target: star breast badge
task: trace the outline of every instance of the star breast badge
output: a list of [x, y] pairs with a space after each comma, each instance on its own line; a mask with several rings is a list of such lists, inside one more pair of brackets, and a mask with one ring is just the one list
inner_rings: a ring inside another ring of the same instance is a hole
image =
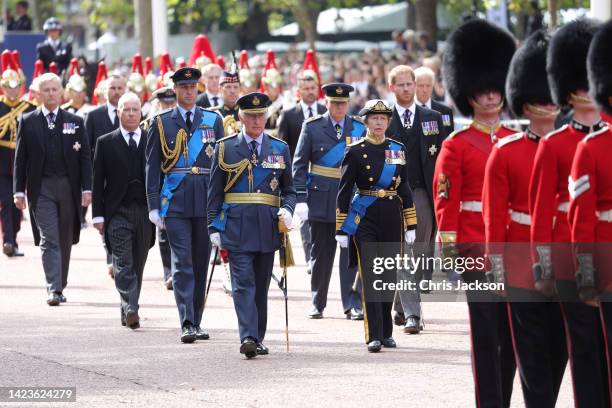
[[81, 148], [81, 144], [77, 141], [73, 144], [72, 148], [77, 152], [79, 152]]

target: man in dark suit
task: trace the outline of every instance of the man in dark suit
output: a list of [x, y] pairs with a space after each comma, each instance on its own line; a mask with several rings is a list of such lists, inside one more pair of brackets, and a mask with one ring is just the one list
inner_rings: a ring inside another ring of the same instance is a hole
[[36, 49], [37, 53], [37, 59], [40, 59], [43, 63], [45, 70], [48, 70], [50, 62], [55, 62], [58, 67], [58, 71], [60, 75], [68, 68], [69, 63], [72, 58], [72, 46], [70, 43], [64, 42], [60, 39], [61, 32], [63, 27], [59, 20], [55, 17], [51, 17], [45, 21], [43, 28], [48, 37], [45, 41], [38, 44]]
[[[415, 76], [413, 71], [408, 65], [398, 65], [390, 71], [388, 80], [390, 90], [395, 94], [396, 100], [390, 125], [386, 132], [387, 136], [403, 143], [406, 149], [408, 170], [410, 177], [409, 181], [416, 210], [418, 222], [415, 241], [412, 248], [415, 256], [433, 256], [435, 233], [435, 224], [433, 210], [433, 198], [432, 187], [435, 162], [443, 140], [446, 136], [441, 117], [439, 113], [417, 105], [415, 95]], [[421, 311], [419, 291], [402, 290], [397, 292], [395, 304], [396, 324], [404, 323], [404, 332], [412, 334], [420, 333], [421, 327]], [[413, 279], [418, 282], [422, 278], [431, 279], [432, 270], [420, 268], [415, 275], [404, 270], [398, 273], [398, 279]]]
[[196, 105], [203, 108], [207, 108], [222, 105], [223, 103], [223, 99], [220, 88], [220, 78], [223, 71], [220, 66], [215, 63], [211, 63], [204, 66], [202, 70], [202, 74], [206, 88], [206, 90], [199, 95], [196, 100]]
[[62, 293], [67, 284], [71, 245], [78, 243], [80, 234], [80, 206], [88, 206], [91, 201], [92, 168], [89, 144], [82, 119], [59, 108], [61, 100], [62, 86], [60, 78], [53, 73], [45, 73], [39, 79], [40, 98], [42, 103], [41, 109], [25, 114], [22, 118], [18, 131], [14, 175], [14, 201], [18, 209], [22, 210], [26, 208], [25, 193], [26, 189], [29, 204], [35, 243], [41, 247], [43, 266], [46, 278], [48, 294], [47, 302], [51, 307], [67, 300]]
[[8, 31], [32, 31], [32, 21], [28, 14], [29, 5], [27, 1], [18, 1], [15, 7], [18, 18], [10, 22], [8, 26]]
[[452, 109], [443, 103], [433, 100], [432, 97], [435, 80], [435, 75], [434, 71], [427, 67], [423, 66], [414, 70], [416, 86], [416, 95], [417, 103], [422, 107], [433, 110], [441, 114], [446, 135], [450, 135], [454, 130], [454, 122]]
[[[349, 94], [355, 90], [351, 85], [340, 83], [330, 83], [322, 87], [326, 97], [327, 113], [308, 119], [304, 122], [293, 162], [293, 174], [297, 195], [296, 214], [303, 220], [308, 220], [310, 224], [312, 269], [311, 282], [312, 306], [308, 317], [315, 319], [320, 319], [327, 304], [327, 297], [337, 245], [335, 240], [336, 224], [336, 203], [340, 174], [340, 167], [346, 146], [364, 137], [366, 133], [366, 127], [361, 121], [346, 115], [349, 108]], [[357, 270], [349, 267], [348, 249], [341, 246], [339, 268], [341, 295], [344, 313], [347, 319], [362, 320], [363, 314], [360, 295], [352, 290]]]
[[141, 115], [140, 99], [135, 93], [126, 93], [118, 100], [118, 114], [120, 122], [120, 128], [98, 138], [94, 159], [93, 204], [93, 222], [96, 229], [104, 236], [111, 251], [115, 273], [115, 284], [120, 296], [121, 304], [121, 323], [132, 329], [140, 327], [138, 314], [139, 306], [138, 302], [142, 283], [142, 276], [148, 253], [155, 240], [155, 225], [149, 222], [145, 186], [145, 136], [139, 126]]
[[[107, 102], [103, 105], [96, 108], [87, 113], [85, 117], [85, 126], [89, 140], [89, 145], [91, 148], [91, 157], [95, 156], [94, 151], [97, 139], [101, 136], [109, 133], [119, 128], [119, 120], [117, 112], [117, 104], [120, 97], [126, 92], [126, 79], [117, 74], [112, 74], [107, 80], [108, 85], [106, 95]], [[111, 254], [106, 245], [105, 241], [103, 240], [106, 252], [106, 258], [109, 275], [113, 278], [113, 263]], [[83, 223], [88, 208], [83, 208]]]
[[159, 114], [148, 132], [146, 151], [146, 186], [150, 220], [160, 228], [166, 229], [171, 249], [173, 287], [181, 325], [181, 341], [185, 343], [208, 339], [209, 335], [201, 326], [209, 253], [209, 240], [207, 228], [207, 198], [210, 172], [215, 142], [224, 136], [222, 118], [215, 112], [195, 106], [197, 84], [201, 74], [198, 69], [187, 67], [177, 70], [172, 77], [178, 103], [177, 107]]
[[[304, 120], [327, 112], [327, 108], [322, 104], [317, 102], [319, 91], [319, 85], [316, 73], [310, 70], [305, 70], [298, 80], [298, 87], [300, 94], [300, 102], [294, 107], [282, 113], [279, 122], [278, 137], [286, 142], [289, 146], [291, 158], [293, 159]], [[312, 261], [310, 255], [312, 246], [310, 234], [310, 228], [308, 220], [301, 220], [300, 229], [302, 244], [307, 264], [307, 270], [310, 274], [312, 270]]]

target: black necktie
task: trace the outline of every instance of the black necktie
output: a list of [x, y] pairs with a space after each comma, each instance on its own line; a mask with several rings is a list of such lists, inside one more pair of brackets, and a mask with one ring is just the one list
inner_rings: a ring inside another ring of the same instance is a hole
[[192, 112], [191, 111], [187, 111], [186, 114], [186, 118], [185, 122], [187, 126], [188, 129], [191, 129], [192, 123], [191, 116]]
[[335, 125], [336, 135], [338, 139], [340, 139], [342, 135], [342, 129], [340, 125], [338, 124]]
[[312, 117], [313, 116], [313, 112], [311, 107], [308, 107], [308, 118]]
[[115, 116], [114, 117], [113, 126], [116, 128], [120, 127], [119, 126], [119, 121], [118, 116], [117, 109], [114, 109], [113, 111]]
[[253, 156], [256, 160], [258, 158], [258, 154], [257, 149], [258, 145], [257, 141], [253, 140], [250, 143], [251, 147], [251, 151], [253, 155]]
[[411, 118], [412, 112], [408, 109], [407, 108], [404, 112], [403, 118], [404, 120], [404, 127], [407, 128], [407, 129], [411, 127]]
[[49, 112], [47, 115], [48, 125], [50, 129], [53, 129], [54, 125], [55, 118], [55, 114], [53, 112]]
[[219, 100], [218, 96], [213, 96], [213, 106], [218, 106], [218, 98]]
[[133, 132], [129, 132], [128, 134], [129, 138], [129, 142], [128, 142], [130, 149], [137, 150], [138, 147], [136, 142], [134, 138], [133, 138], [135, 133]]

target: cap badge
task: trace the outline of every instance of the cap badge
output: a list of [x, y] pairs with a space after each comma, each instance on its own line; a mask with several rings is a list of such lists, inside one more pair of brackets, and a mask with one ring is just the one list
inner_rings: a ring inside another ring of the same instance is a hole
[[253, 106], [257, 106], [260, 105], [260, 101], [258, 97], [257, 99], [257, 96], [254, 96], [252, 100], [252, 102]]

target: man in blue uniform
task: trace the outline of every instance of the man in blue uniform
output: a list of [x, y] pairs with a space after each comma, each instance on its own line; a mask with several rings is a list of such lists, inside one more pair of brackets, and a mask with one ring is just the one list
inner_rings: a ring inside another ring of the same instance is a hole
[[[295, 152], [293, 173], [298, 197], [296, 212], [300, 218], [309, 222], [312, 245], [311, 251], [312, 267], [311, 282], [312, 308], [308, 315], [314, 319], [322, 318], [326, 303], [336, 249], [335, 233], [336, 227], [335, 205], [340, 177], [340, 165], [347, 145], [366, 136], [366, 127], [362, 122], [347, 115], [349, 104], [349, 95], [354, 89], [351, 85], [340, 83], [331, 83], [322, 87], [326, 97], [327, 113], [308, 119], [304, 122]], [[340, 258], [340, 280], [343, 309], [347, 319], [362, 320], [363, 316], [360, 297], [353, 289], [357, 268], [348, 268], [348, 250], [341, 247]]]
[[254, 92], [243, 96], [238, 100], [240, 120], [244, 126], [239, 133], [220, 140], [215, 147], [208, 199], [208, 218], [211, 244], [228, 250], [231, 275], [232, 295], [238, 320], [241, 344], [240, 352], [249, 358], [268, 353], [268, 349], [262, 343], [266, 333], [267, 317], [267, 297], [273, 266], [275, 251], [281, 247], [281, 234], [279, 230], [279, 222], [290, 227], [296, 199], [296, 194], [293, 186], [289, 148], [285, 142], [264, 133], [269, 99], [264, 93]]
[[149, 211], [149, 219], [161, 229], [166, 229], [171, 250], [173, 287], [182, 329], [181, 342], [191, 343], [198, 339], [209, 339], [208, 333], [200, 327], [202, 316], [209, 250], [209, 241], [206, 224], [206, 199], [215, 140], [223, 135], [222, 119], [217, 113], [196, 106], [197, 84], [201, 74], [196, 68], [185, 67], [178, 70], [172, 75], [178, 106], [157, 116], [149, 129], [146, 150], [146, 182]]

